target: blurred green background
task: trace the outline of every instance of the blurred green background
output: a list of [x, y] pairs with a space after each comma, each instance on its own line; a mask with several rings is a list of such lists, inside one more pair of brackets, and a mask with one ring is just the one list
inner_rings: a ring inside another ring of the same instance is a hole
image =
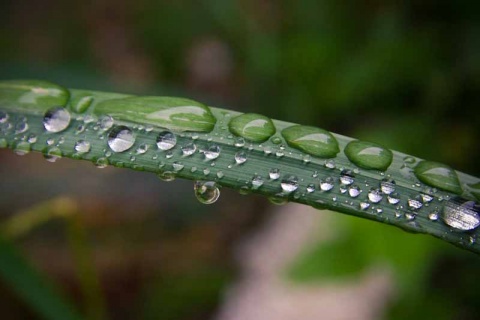
[[[104, 0], [100, 1], [2, 1], [0, 5], [0, 79], [37, 78], [57, 82], [67, 87], [157, 95], [182, 96], [238, 111], [261, 113], [277, 119], [321, 127], [331, 131], [384, 144], [389, 147], [427, 159], [444, 162], [461, 171], [480, 176], [480, 97], [480, 6], [478, 1], [275, 1], [271, 0], [203, 1]], [[38, 155], [16, 156], [9, 150], [0, 150], [0, 218], [5, 230], [23, 215], [33, 227], [9, 236], [8, 247], [13, 244], [44, 277], [54, 282], [60, 292], [90, 319], [238, 319], [227, 315], [234, 311], [239, 319], [256, 319], [242, 314], [242, 308], [230, 308], [237, 303], [233, 286], [253, 272], [241, 263], [245, 257], [237, 252], [241, 242], [268, 230], [280, 210], [258, 196], [243, 197], [226, 189], [215, 206], [205, 206], [195, 201], [189, 181], [161, 182], [153, 175], [111, 168], [98, 170], [93, 165], [64, 159], [52, 165]], [[272, 268], [281, 281], [308, 295], [312, 287], [331, 286], [360, 283], [368, 270], [390, 270], [388, 286], [392, 296], [381, 300], [382, 311], [374, 315], [380, 319], [480, 319], [479, 257], [429, 237], [408, 234], [388, 226], [336, 214], [323, 214], [327, 220], [314, 221], [320, 226], [328, 225], [334, 236], [306, 242], [288, 264]], [[39, 307], [0, 280], [0, 313], [7, 319], [36, 319]], [[282, 319], [317, 319], [313, 316], [284, 312]], [[57, 197], [66, 197], [75, 209], [54, 206]], [[293, 310], [320, 308], [313, 303], [307, 307], [287, 298]], [[323, 319], [345, 319], [325, 312]], [[269, 319], [266, 303], [264, 314], [257, 319]], [[298, 231], [285, 228], [285, 237]], [[265, 255], [264, 265], [276, 259]], [[259, 273], [258, 283], [267, 276]]]

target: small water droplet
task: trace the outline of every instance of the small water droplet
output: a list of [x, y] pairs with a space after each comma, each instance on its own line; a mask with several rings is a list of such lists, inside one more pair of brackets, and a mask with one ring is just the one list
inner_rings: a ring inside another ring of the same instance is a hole
[[373, 203], [379, 203], [382, 199], [383, 197], [380, 190], [378, 189], [372, 188], [368, 194], [368, 199]]
[[181, 147], [181, 149], [183, 156], [189, 156], [193, 155], [196, 151], [197, 148], [195, 144], [193, 143], [187, 143], [187, 144]]
[[108, 144], [111, 150], [115, 152], [123, 152], [131, 148], [135, 141], [135, 137], [132, 131], [128, 127], [124, 126], [115, 126], [110, 132], [108, 136]]
[[261, 176], [256, 174], [256, 175], [253, 176], [251, 181], [252, 187], [252, 189], [257, 189], [264, 184], [264, 180]]
[[361, 192], [360, 188], [356, 185], [353, 185], [349, 187], [348, 192], [350, 197], [354, 198], [358, 197]]
[[173, 152], [171, 151], [167, 151], [165, 154], [165, 158], [168, 159], [172, 158], [173, 156]]
[[214, 144], [212, 145], [210, 145], [207, 150], [204, 151], [205, 157], [205, 158], [209, 160], [213, 160], [219, 157], [221, 151], [219, 146]]
[[157, 177], [164, 181], [168, 182], [171, 181], [175, 180], [175, 173], [171, 171], [165, 171], [157, 174]]
[[274, 154], [278, 157], [279, 157], [279, 158], [284, 156], [284, 152], [279, 150]]
[[326, 177], [320, 181], [320, 189], [323, 191], [330, 191], [334, 186], [334, 179], [330, 177]]
[[480, 224], [480, 218], [479, 214], [480, 210], [480, 206], [476, 202], [472, 201], [468, 201], [458, 197], [448, 200], [443, 209], [442, 216], [443, 221], [452, 228], [463, 231], [467, 231], [476, 229]]
[[94, 163], [97, 168], [102, 169], [107, 167], [109, 163], [108, 159], [105, 157], [100, 157]]
[[176, 161], [174, 162], [173, 162], [172, 166], [174, 171], [179, 172], [177, 171], [181, 171], [184, 167], [184, 164], [181, 163], [177, 161]]
[[176, 135], [169, 131], [163, 131], [158, 134], [156, 142], [158, 149], [166, 151], [171, 149], [174, 148], [177, 142]]
[[353, 182], [354, 184], [354, 175], [352, 171], [350, 170], [344, 169], [346, 170], [342, 170], [340, 174], [340, 182], [345, 185], [351, 185]]
[[77, 141], [74, 148], [77, 152], [81, 153], [85, 153], [89, 152], [91, 147], [90, 142], [89, 142], [85, 140], [80, 140], [78, 141]]
[[385, 194], [390, 194], [394, 192], [396, 188], [396, 183], [394, 180], [390, 179], [383, 179], [381, 182], [381, 191]]
[[267, 146], [263, 149], [265, 155], [267, 155], [267, 156], [271, 154], [273, 152], [271, 147]]
[[142, 144], [136, 149], [136, 153], [139, 154], [143, 154], [147, 152], [148, 150], [148, 145], [144, 143]]
[[210, 174], [210, 170], [207, 168], [206, 167], [203, 171], [204, 175], [206, 176]]
[[324, 164], [326, 168], [330, 169], [334, 169], [336, 168], [336, 164], [334, 160], [326, 160]]
[[387, 199], [389, 203], [394, 205], [399, 203], [400, 201], [400, 195], [397, 193], [392, 193], [387, 196]]
[[284, 192], [290, 193], [298, 189], [298, 178], [294, 175], [289, 175], [285, 177], [284, 177], [281, 182], [281, 187]]
[[240, 151], [235, 154], [235, 162], [238, 164], [242, 164], [246, 162], [247, 160], [247, 155], [244, 151]]
[[29, 143], [33, 143], [37, 142], [37, 136], [34, 134], [30, 134], [27, 139], [27, 140]]
[[275, 144], [280, 144], [282, 141], [283, 140], [279, 137], [275, 136], [271, 138], [271, 142]]
[[268, 198], [268, 199], [272, 204], [279, 205], [283, 205], [287, 203], [288, 201], [288, 200], [282, 197], [278, 196], [273, 196]]
[[49, 146], [53, 145], [55, 142], [56, 141], [52, 138], [48, 138], [46, 141], [46, 144]]
[[66, 129], [70, 123], [71, 117], [70, 113], [64, 108], [59, 107], [50, 109], [45, 113], [43, 121], [44, 126], [47, 131], [55, 133], [60, 132]]
[[105, 131], [109, 129], [113, 126], [114, 122], [113, 118], [112, 117], [108, 115], [101, 116], [98, 122], [98, 126], [101, 127], [99, 128]]
[[430, 195], [425, 193], [421, 193], [421, 197], [423, 202], [427, 204], [431, 202], [432, 200], [433, 202], [433, 196]]
[[366, 202], [361, 202], [360, 204], [360, 208], [363, 210], [365, 210], [369, 208], [370, 206], [370, 204]]
[[311, 159], [310, 155], [304, 155], [303, 158], [303, 162], [306, 164], [310, 162], [311, 160]]
[[434, 211], [432, 212], [428, 215], [428, 218], [433, 221], [437, 221], [439, 216], [438, 213], [438, 211]]
[[239, 138], [237, 139], [236, 139], [234, 144], [236, 148], [237, 147], [243, 147], [245, 144], [245, 139], [243, 138]]
[[306, 189], [307, 192], [310, 193], [314, 192], [315, 190], [315, 185], [313, 184], [309, 184]]
[[418, 196], [413, 199], [408, 199], [407, 204], [408, 202], [408, 207], [412, 210], [418, 210], [422, 208], [423, 204], [420, 196]]
[[215, 182], [211, 181], [195, 181], [194, 184], [194, 190], [196, 198], [202, 203], [205, 204], [211, 204], [217, 201], [220, 195], [220, 191]]
[[222, 171], [218, 171], [216, 175], [217, 175], [218, 179], [220, 179], [224, 177], [224, 173]]
[[412, 212], [408, 212], [404, 214], [406, 215], [405, 216], [406, 220], [411, 221], [415, 219], [416, 215], [416, 214]]
[[270, 168], [269, 175], [270, 179], [275, 180], [279, 179], [280, 175], [280, 170], [277, 168], [272, 168], [271, 170]]
[[7, 122], [9, 118], [9, 116], [6, 112], [2, 111], [0, 111], [0, 123], [2, 123], [2, 124]]

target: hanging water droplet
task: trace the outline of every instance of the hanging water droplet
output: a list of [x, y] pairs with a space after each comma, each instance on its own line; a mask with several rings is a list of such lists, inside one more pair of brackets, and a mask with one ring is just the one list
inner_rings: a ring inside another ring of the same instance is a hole
[[423, 204], [420, 196], [418, 196], [413, 199], [408, 199], [407, 204], [408, 202], [408, 207], [412, 210], [418, 210], [422, 208]]
[[157, 174], [157, 177], [164, 181], [168, 182], [171, 181], [175, 180], [175, 173], [171, 171], [165, 171]]
[[354, 198], [358, 197], [361, 192], [361, 190], [357, 185], [353, 185], [349, 187], [348, 192], [350, 197]]
[[53, 133], [60, 132], [66, 129], [70, 123], [71, 117], [70, 113], [65, 109], [61, 107], [56, 107], [58, 108], [53, 108], [48, 110], [44, 115], [43, 124], [46, 130]]
[[269, 175], [270, 179], [275, 180], [279, 179], [280, 175], [280, 170], [277, 168], [272, 168], [271, 170], [270, 168]]
[[183, 156], [190, 156], [194, 154], [197, 148], [195, 144], [193, 143], [187, 143], [187, 144], [181, 147], [181, 149]]
[[139, 154], [143, 154], [147, 152], [148, 150], [148, 145], [144, 143], [145, 144], [141, 144], [136, 150], [136, 153]]
[[252, 189], [257, 189], [261, 186], [262, 186], [264, 182], [263, 178], [259, 175], [258, 176], [257, 174], [253, 176], [251, 182], [252, 186]]
[[99, 125], [100, 129], [104, 130], [104, 131], [109, 129], [113, 126], [114, 122], [113, 118], [112, 117], [108, 115], [101, 116], [98, 122], [98, 127]]
[[202, 203], [205, 204], [211, 204], [217, 201], [220, 195], [220, 191], [215, 182], [211, 181], [195, 181], [194, 184], [194, 190], [196, 198]]
[[56, 147], [51, 147], [53, 148], [49, 148], [44, 154], [44, 158], [48, 161], [53, 163], [54, 162], [55, 162], [62, 157], [62, 153], [60, 149]]
[[78, 141], [77, 141], [74, 148], [77, 152], [81, 153], [85, 153], [89, 152], [91, 147], [90, 142], [89, 142], [85, 140], [80, 140]]
[[2, 123], [2, 124], [7, 122], [9, 118], [9, 116], [6, 112], [2, 111], [0, 111], [0, 123]]
[[235, 154], [235, 162], [238, 164], [242, 164], [246, 162], [247, 160], [247, 155], [244, 151], [240, 151]]
[[115, 126], [110, 132], [108, 136], [108, 144], [111, 150], [115, 152], [123, 152], [131, 148], [135, 141], [135, 137], [132, 131], [128, 127], [124, 126]]
[[234, 144], [236, 148], [237, 147], [243, 147], [245, 144], [245, 139], [240, 137], [241, 138], [236, 139]]
[[281, 187], [284, 192], [290, 193], [294, 191], [298, 188], [298, 178], [294, 175], [289, 175], [285, 177], [284, 177], [281, 182]]
[[204, 151], [205, 157], [205, 158], [209, 160], [213, 160], [219, 157], [220, 153], [220, 148], [218, 145], [212, 144], [214, 145], [210, 145], [208, 149]]
[[442, 216], [443, 221], [452, 228], [463, 231], [467, 231], [476, 229], [480, 224], [480, 205], [473, 201], [468, 201], [458, 197], [448, 200], [443, 209]]
[[177, 142], [176, 135], [169, 131], [163, 131], [158, 134], [157, 138], [156, 143], [159, 149], [165, 151], [174, 148]]
[[321, 180], [320, 183], [320, 189], [323, 191], [330, 191], [334, 186], [334, 179], [330, 177], [326, 177], [326, 178]]
[[379, 203], [382, 199], [383, 197], [380, 190], [378, 189], [372, 188], [368, 194], [368, 199], [373, 203]]
[[306, 189], [307, 192], [310, 193], [314, 192], [315, 190], [315, 185], [313, 184], [309, 184]]
[[31, 148], [30, 144], [27, 142], [20, 142], [15, 145], [14, 150], [15, 154], [22, 156], [27, 154], [30, 152]]
[[279, 205], [283, 205], [287, 203], [288, 201], [288, 200], [282, 197], [278, 196], [273, 196], [268, 198], [268, 199], [272, 204]]
[[176, 161], [177, 162], [173, 162], [172, 166], [174, 170], [175, 171], [177, 172], [182, 170], [184, 167], [185, 166], [181, 163]]
[[325, 165], [326, 168], [330, 169], [334, 169], [336, 168], [336, 164], [334, 160], [326, 160], [324, 165]]
[[344, 169], [346, 170], [342, 170], [340, 174], [340, 182], [345, 185], [351, 185], [353, 182], [354, 184], [354, 175], [352, 171], [350, 170]]
[[396, 188], [396, 183], [394, 180], [390, 179], [383, 179], [381, 182], [381, 191], [385, 194], [390, 194], [394, 192]]
[[394, 205], [399, 203], [400, 201], [400, 195], [397, 193], [393, 193], [389, 195], [388, 194], [387, 199], [389, 203]]

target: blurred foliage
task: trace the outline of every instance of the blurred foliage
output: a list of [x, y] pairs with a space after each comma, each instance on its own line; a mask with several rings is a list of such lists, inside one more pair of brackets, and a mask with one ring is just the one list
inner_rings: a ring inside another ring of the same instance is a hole
[[[189, 96], [215, 105], [267, 114], [271, 117], [325, 128], [335, 132], [381, 143], [398, 150], [445, 163], [474, 175], [480, 175], [479, 125], [480, 59], [480, 4], [475, 1], [364, 1], [352, 2], [332, 0], [314, 1], [212, 1], [103, 1], [95, 2], [50, 0], [46, 1], [3, 1], [0, 5], [0, 78], [46, 78], [70, 87], [141, 93]], [[335, 227], [342, 236], [307, 252], [294, 264], [291, 275], [300, 282], [326, 278], [353, 277], [372, 264], [389, 263], [401, 285], [402, 295], [391, 309], [390, 319], [421, 318], [470, 319], [477, 311], [478, 258], [430, 238], [410, 235], [386, 226], [348, 217], [337, 217]], [[149, 273], [159, 277], [145, 288], [145, 318], [190, 319], [193, 311], [207, 318], [229, 276], [228, 265], [215, 270], [218, 260], [226, 258], [230, 242], [220, 245], [210, 235], [239, 221], [221, 216], [225, 223], [219, 223], [211, 209], [200, 209], [183, 201], [172, 203], [155, 203], [164, 214], [159, 222], [144, 214], [143, 222], [136, 224], [129, 220], [114, 223], [95, 218], [89, 227], [101, 231], [98, 242], [108, 248], [116, 248], [124, 258], [139, 259], [133, 252], [143, 250], [156, 241], [176, 249], [161, 257], [175, 260], [181, 251], [184, 265], [191, 254], [201, 256], [197, 272], [183, 266], [176, 275], [169, 272], [179, 266], [166, 264]], [[148, 191], [141, 181], [134, 186], [133, 199]], [[207, 236], [208, 254], [193, 245]], [[3, 200], [10, 204], [16, 192], [8, 193], [5, 182]], [[110, 309], [117, 309], [117, 316], [126, 309], [119, 300]], [[178, 189], [162, 191], [171, 202]], [[260, 215], [263, 205], [259, 208], [248, 213], [250, 217]], [[243, 210], [215, 208], [232, 212], [231, 217]], [[241, 235], [231, 227], [231, 240]], [[245, 217], [244, 226], [256, 225]], [[130, 175], [127, 184], [135, 181]]]

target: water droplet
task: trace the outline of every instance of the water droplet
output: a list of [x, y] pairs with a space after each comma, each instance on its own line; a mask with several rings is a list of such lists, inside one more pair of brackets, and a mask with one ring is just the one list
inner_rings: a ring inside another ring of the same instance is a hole
[[198, 102], [189, 99], [166, 97], [127, 97], [129, 98], [112, 99], [106, 100], [99, 103], [95, 106], [94, 112], [99, 115], [109, 114], [116, 119], [163, 127], [175, 131], [186, 131], [209, 132], [213, 130], [216, 120], [208, 107]]
[[304, 155], [303, 158], [303, 162], [306, 164], [310, 162], [311, 161], [311, 157], [308, 155]]
[[196, 198], [202, 203], [205, 204], [211, 204], [217, 201], [220, 195], [220, 191], [215, 182], [211, 181], [195, 181], [194, 184], [194, 190]]
[[320, 189], [323, 191], [330, 191], [334, 186], [334, 179], [330, 177], [328, 177], [326, 178], [321, 180], [320, 183]]
[[457, 194], [461, 194], [462, 190], [456, 173], [453, 169], [446, 165], [440, 163], [428, 161], [422, 161], [415, 167], [414, 172], [417, 178], [421, 181], [433, 187], [452, 192]]
[[253, 176], [251, 182], [252, 186], [252, 189], [257, 189], [261, 186], [262, 186], [264, 182], [263, 178], [259, 175], [258, 176], [257, 174]]
[[78, 141], [77, 141], [74, 147], [75, 150], [80, 153], [87, 153], [89, 152], [91, 147], [90, 142], [89, 142], [85, 140], [80, 140]]
[[284, 152], [279, 150], [278, 151], [277, 150], [275, 154], [278, 158], [279, 156], [279, 158], [284, 156]]
[[56, 141], [52, 138], [48, 138], [46, 141], [46, 144], [50, 146], [54, 144], [55, 142]]
[[243, 147], [245, 144], [245, 139], [244, 139], [240, 137], [241, 138], [236, 139], [235, 144], [234, 142], [235, 147]]
[[280, 144], [282, 141], [283, 140], [279, 137], [274, 136], [274, 137], [271, 138], [271, 142], [274, 144]]
[[416, 160], [415, 158], [410, 156], [405, 156], [403, 160], [405, 164], [413, 164], [417, 161]]
[[350, 141], [345, 148], [344, 152], [348, 159], [359, 167], [366, 169], [374, 169], [384, 171], [389, 167], [393, 159], [393, 155], [391, 151], [377, 144], [368, 142], [360, 141]]
[[236, 135], [244, 138], [250, 141], [257, 142], [262, 142], [268, 140], [276, 131], [275, 127], [273, 123], [269, 118], [262, 115], [251, 113], [245, 113], [247, 114], [242, 114], [231, 119], [229, 123], [229, 131]]
[[77, 113], [84, 113], [91, 105], [93, 101], [93, 97], [91, 96], [84, 96], [73, 100], [71, 103], [72, 107], [72, 111], [73, 111]]
[[392, 193], [387, 196], [387, 199], [389, 203], [394, 205], [399, 203], [400, 201], [400, 195], [397, 193]]
[[292, 147], [312, 155], [323, 158], [333, 158], [340, 151], [337, 140], [333, 136], [332, 134], [325, 130], [319, 128], [307, 126], [295, 125], [282, 130], [282, 135], [288, 144]]
[[446, 203], [443, 209], [442, 218], [445, 223], [449, 226], [455, 229], [463, 231], [467, 231], [476, 229], [480, 224], [480, 218], [479, 214], [480, 210], [480, 206], [473, 201], [468, 201], [458, 197], [450, 200]]
[[340, 182], [344, 185], [352, 185], [350, 184], [354, 183], [354, 175], [352, 171], [350, 170], [344, 169], [346, 170], [342, 170], [340, 174]]
[[279, 205], [283, 205], [287, 203], [288, 201], [288, 200], [282, 197], [276, 196], [273, 196], [268, 198], [268, 199], [272, 204]]
[[427, 204], [431, 202], [432, 200], [433, 202], [433, 196], [430, 195], [425, 193], [421, 193], [421, 197], [423, 202]]
[[158, 134], [157, 138], [156, 143], [159, 149], [165, 151], [174, 148], [177, 142], [176, 135], [169, 131], [163, 131]]
[[193, 155], [196, 151], [197, 148], [195, 144], [193, 143], [187, 143], [187, 144], [181, 147], [181, 149], [183, 156], [189, 156]]
[[62, 153], [60, 149], [56, 147], [51, 147], [53, 148], [49, 148], [44, 155], [44, 158], [48, 161], [53, 163], [54, 162], [55, 162], [62, 157]]
[[37, 142], [37, 136], [34, 134], [30, 134], [27, 139], [27, 140], [29, 143], [33, 143]]
[[380, 190], [378, 189], [372, 188], [368, 194], [368, 199], [373, 203], [379, 203], [383, 198], [383, 197]]
[[242, 164], [246, 162], [247, 160], [247, 155], [244, 151], [240, 151], [235, 154], [235, 162], [238, 164]]
[[0, 148], [6, 148], [8, 145], [7, 140], [3, 138], [0, 138]]
[[390, 194], [394, 192], [396, 188], [396, 183], [394, 180], [390, 179], [383, 179], [381, 182], [381, 191], [385, 194]]
[[15, 154], [22, 156], [27, 154], [30, 152], [31, 148], [30, 144], [27, 142], [20, 142], [15, 145], [14, 150]]
[[277, 168], [272, 168], [271, 170], [270, 168], [269, 175], [270, 179], [275, 180], [279, 179], [280, 175], [280, 170]]
[[335, 161], [333, 160], [326, 160], [324, 165], [325, 165], [326, 168], [331, 169], [335, 169], [336, 167]]
[[369, 208], [370, 206], [370, 204], [366, 202], [361, 202], [360, 204], [360, 208], [363, 210], [365, 210]]
[[28, 123], [25, 121], [21, 121], [17, 123], [16, 122], [15, 129], [15, 133], [18, 134], [26, 132], [29, 128]]
[[0, 123], [2, 123], [2, 124], [7, 122], [9, 118], [9, 116], [6, 112], [2, 111], [0, 111]]
[[58, 107], [47, 110], [44, 116], [43, 123], [44, 126], [47, 131], [55, 133], [60, 132], [66, 129], [70, 123], [71, 117], [70, 113], [65, 109], [61, 107]]
[[113, 126], [114, 122], [114, 121], [112, 117], [108, 115], [103, 115], [105, 116], [101, 116], [98, 122], [99, 127], [103, 130], [105, 131], [109, 129]]
[[220, 179], [224, 177], [224, 173], [222, 171], [218, 171], [216, 175], [217, 175], [218, 179]]
[[354, 198], [358, 197], [361, 192], [361, 190], [357, 185], [353, 185], [349, 187], [348, 192], [350, 197]]
[[423, 205], [422, 201], [420, 196], [418, 196], [413, 199], [408, 199], [407, 204], [408, 202], [408, 206], [410, 209], [415, 211], [421, 209]]
[[185, 166], [181, 163], [176, 161], [177, 162], [173, 162], [172, 166], [174, 170], [175, 171], [177, 172], [182, 170], [184, 167]]
[[315, 185], [313, 184], [309, 184], [306, 189], [307, 192], [310, 193], [314, 192], [315, 190]]
[[435, 211], [431, 212], [428, 216], [428, 218], [432, 221], [437, 221], [439, 216], [438, 213], [438, 211]]
[[145, 144], [141, 144], [136, 150], [136, 153], [139, 154], [143, 154], [147, 152], [148, 150], [148, 145], [144, 143]]
[[298, 189], [298, 178], [294, 175], [289, 175], [285, 177], [284, 177], [281, 182], [281, 187], [284, 192], [290, 193]]
[[203, 171], [204, 175], [206, 176], [210, 174], [210, 170], [207, 168], [206, 167]]
[[205, 157], [205, 158], [209, 160], [213, 160], [219, 157], [221, 151], [219, 146], [214, 144], [212, 145], [210, 145], [207, 150], [204, 151]]
[[124, 126], [115, 126], [110, 132], [108, 136], [108, 144], [111, 150], [115, 152], [123, 152], [131, 148], [135, 141], [135, 137], [132, 131], [128, 127]]
[[165, 171], [157, 174], [157, 177], [164, 181], [168, 182], [171, 181], [175, 180], [175, 173], [171, 171]]
[[411, 221], [415, 219], [416, 215], [416, 214], [412, 212], [407, 212], [409, 213], [405, 213], [405, 216], [406, 220]]

